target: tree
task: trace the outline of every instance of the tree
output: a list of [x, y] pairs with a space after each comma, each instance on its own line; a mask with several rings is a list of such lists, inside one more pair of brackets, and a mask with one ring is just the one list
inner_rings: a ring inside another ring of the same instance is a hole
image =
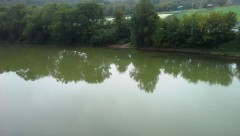
[[0, 6], [0, 40], [5, 40], [7, 37], [7, 33], [6, 28], [7, 24], [5, 20], [6, 20], [7, 16], [6, 17], [7, 8], [1, 5]]
[[75, 21], [77, 25], [76, 29], [78, 30], [80, 36], [79, 38], [83, 39], [81, 40], [88, 43], [90, 39], [97, 30], [101, 25], [102, 22], [104, 18], [103, 12], [103, 8], [101, 4], [99, 4], [92, 2], [88, 2], [90, 3], [81, 3], [77, 4], [76, 8], [74, 12], [74, 16], [76, 19]]
[[53, 20], [51, 24], [52, 35], [54, 40], [56, 41], [65, 42], [70, 42], [74, 41], [76, 31], [75, 33], [75, 30], [74, 25], [76, 25], [73, 19], [73, 9], [70, 5], [66, 3], [67, 4], [63, 4], [59, 5], [54, 15]]
[[46, 42], [50, 40], [51, 40], [51, 36], [50, 25], [52, 24], [53, 20], [54, 17], [56, 16], [55, 13], [57, 9], [57, 5], [55, 4], [49, 4], [40, 8], [34, 7], [28, 9], [32, 12], [27, 15], [26, 15], [25, 19], [27, 23], [23, 33], [24, 39], [29, 41], [40, 42]]
[[114, 23], [117, 35], [118, 38], [121, 39], [127, 39], [125, 38], [129, 39], [130, 35], [129, 20], [126, 19], [124, 15], [124, 12], [120, 10], [116, 10], [114, 13]]
[[160, 34], [164, 35], [160, 37], [162, 37], [162, 45], [160, 46], [166, 46], [175, 47], [182, 43], [183, 40], [182, 37], [183, 36], [181, 26], [180, 28], [180, 24], [181, 24], [179, 19], [178, 18], [173, 16], [174, 17], [167, 18], [169, 19], [164, 20], [162, 29], [163, 29], [161, 33]]
[[237, 24], [236, 13], [232, 12], [225, 13], [217, 12], [211, 12], [207, 21], [207, 25], [208, 35], [210, 35], [213, 39], [213, 45], [217, 45], [222, 43], [233, 39], [234, 37], [234, 33], [230, 30]]
[[185, 44], [186, 43], [189, 45], [196, 46], [201, 45], [207, 45], [211, 43], [213, 39], [211, 38], [213, 37], [209, 36], [208, 31], [206, 27], [207, 25], [208, 15], [206, 15], [199, 13], [195, 13], [191, 15], [187, 15], [182, 18], [181, 22], [181, 26], [183, 33], [182, 33]]
[[133, 14], [131, 19], [132, 23], [131, 38], [133, 44], [139, 47], [148, 46], [146, 47], [153, 46], [154, 40], [153, 38], [156, 31], [159, 19], [158, 15], [155, 11], [154, 7], [151, 3], [150, 0], [141, 0], [140, 3], [138, 3], [134, 9]]
[[26, 22], [25, 22], [24, 18], [26, 14], [26, 6], [22, 4], [15, 4], [17, 5], [13, 5], [6, 10], [5, 17], [5, 27], [6, 27], [5, 29], [7, 33], [7, 36], [8, 40], [15, 41], [21, 40], [24, 27], [26, 26]]

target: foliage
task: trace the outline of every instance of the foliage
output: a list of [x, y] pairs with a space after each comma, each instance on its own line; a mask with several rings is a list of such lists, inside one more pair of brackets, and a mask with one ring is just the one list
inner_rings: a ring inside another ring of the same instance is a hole
[[108, 29], [101, 29], [97, 30], [93, 36], [91, 37], [90, 42], [91, 43], [95, 45], [101, 45], [111, 43], [115, 43], [113, 42], [117, 41], [117, 34], [115, 29], [111, 28], [106, 28]]
[[232, 12], [236, 13], [237, 17], [237, 20], [240, 21], [240, 6], [238, 5], [236, 6], [228, 6], [224, 7], [214, 8], [213, 11], [226, 13], [231, 12]]
[[57, 5], [55, 4], [49, 4], [45, 6], [40, 8], [30, 8], [31, 12], [25, 17], [27, 24], [23, 32], [23, 36], [25, 40], [39, 42], [45, 42], [51, 40], [51, 30], [50, 26], [53, 22], [53, 18], [54, 18], [56, 14], [55, 13], [57, 9]]
[[109, 22], [104, 19], [104, 4], [100, 4], [92, 2], [73, 4], [66, 3], [58, 4], [48, 4], [44, 6], [27, 6], [23, 4], [19, 4], [8, 6], [0, 5], [0, 41], [15, 41], [20, 42], [24, 41], [33, 42], [48, 42], [89, 43], [99, 45], [107, 44], [122, 41], [127, 41], [131, 38], [132, 43], [138, 47], [179, 47], [211, 48], [223, 43], [234, 40], [234, 38], [240, 39], [240, 32], [234, 33], [232, 30], [237, 23], [236, 14], [232, 12], [220, 12], [200, 13], [186, 14], [179, 18], [178, 16], [173, 16], [163, 20], [159, 18], [154, 9], [154, 7], [149, 0], [141, 0], [139, 4], [136, 5], [131, 20], [127, 19], [124, 14], [124, 10], [115, 9], [114, 14], [114, 20]]
[[146, 46], [152, 46], [154, 42], [154, 40], [153, 38], [156, 31], [159, 19], [158, 15], [157, 14], [154, 9], [154, 7], [150, 2], [149, 0], [141, 0], [139, 4], [137, 4], [135, 8], [131, 19], [132, 23], [132, 30], [131, 35], [132, 43], [137, 46], [139, 47]]
[[52, 39], [54, 41], [66, 42], [70, 42], [74, 40], [75, 37], [76, 39], [76, 34], [74, 26], [75, 21], [74, 23], [73, 11], [74, 9], [68, 4], [60, 4], [57, 9], [54, 13], [53, 19], [49, 27], [50, 27]]
[[235, 25], [236, 23], [236, 14], [232, 12], [226, 13], [214, 12], [209, 13], [211, 14], [199, 14], [197, 13], [189, 15], [186, 15], [181, 18], [172, 17], [167, 19], [163, 21], [162, 25], [158, 29], [157, 34], [155, 39], [160, 39], [162, 40], [158, 40], [156, 46], [159, 47], [159, 46], [180, 47], [184, 44], [185, 46], [192, 47], [198, 47], [200, 48], [207, 47], [209, 48], [234, 39], [235, 35], [231, 30]]
[[99, 4], [92, 2], [90, 3], [80, 3], [76, 5], [71, 5], [66, 3], [60, 4], [50, 4], [43, 6], [38, 7], [32, 6], [26, 6], [22, 4], [13, 5], [9, 7], [7, 6], [0, 7], [0, 39], [7, 41], [21, 41], [44, 42], [79, 42], [88, 43], [90, 39], [95, 33], [98, 29], [102, 29], [103, 25], [104, 16], [103, 15], [103, 7]]
[[207, 26], [208, 33], [212, 38], [213, 44], [219, 44], [224, 42], [227, 41], [231, 40], [234, 36], [234, 34], [231, 30], [231, 28], [233, 28], [237, 22], [236, 18], [236, 14], [232, 12], [221, 14], [223, 13], [215, 12], [211, 12], [208, 19]]
[[124, 12], [120, 10], [116, 10], [114, 13], [114, 25], [116, 26], [114, 26], [116, 30], [117, 36], [120, 39], [125, 39], [130, 37], [130, 22], [129, 20], [125, 18], [124, 13]]
[[26, 14], [27, 10], [26, 11], [26, 6], [22, 4], [17, 4], [8, 8], [4, 8], [0, 9], [2, 10], [0, 14], [0, 33], [1, 37], [0, 39], [7, 39], [11, 41], [17, 41], [22, 39], [22, 34], [24, 27], [25, 29], [26, 24], [26, 20], [24, 20], [24, 18]]
[[196, 45], [202, 45], [207, 44], [212, 41], [211, 37], [209, 37], [206, 26], [207, 24], [207, 16], [206, 16], [202, 14], [194, 14], [190, 16], [184, 16], [182, 20], [182, 26], [184, 37], [186, 43], [193, 46]]
[[134, 8], [137, 3], [134, 1], [129, 0], [127, 1], [115, 2], [107, 3], [103, 4], [105, 5], [104, 13], [106, 16], [110, 16], [114, 15], [116, 11], [122, 11], [126, 14], [128, 15], [132, 14], [132, 12]]
[[164, 24], [163, 29], [165, 31], [164, 34], [163, 38], [164, 36], [163, 42], [169, 46], [174, 46], [174, 47], [182, 42], [182, 40], [181, 36], [182, 36], [180, 24], [180, 20], [178, 18], [174, 17], [173, 17], [171, 18], [170, 18], [166, 20], [165, 20]]
[[96, 3], [87, 3], [83, 4], [79, 3], [76, 7], [77, 7], [75, 13], [76, 22], [77, 28], [76, 28], [78, 31], [82, 41], [87, 41], [88, 43], [91, 37], [99, 28], [101, 24], [100, 22], [103, 21], [104, 18], [103, 13], [103, 7], [102, 7]]
[[237, 39], [240, 44], [240, 25], [238, 28]]
[[[232, 12], [236, 13], [237, 20], [240, 21], [240, 6], [238, 5], [234, 5], [236, 6], [230, 6], [218, 7], [214, 7], [214, 8], [210, 10], [204, 9], [200, 8], [202, 9], [196, 9], [184, 10], [184, 12], [180, 14], [176, 15], [179, 17], [183, 17], [185, 15], [189, 15], [197, 13], [200, 14], [198, 13], [205, 14], [210, 14], [212, 12], [220, 12], [225, 13]], [[173, 12], [167, 12], [173, 14], [176, 12], [171, 11]]]

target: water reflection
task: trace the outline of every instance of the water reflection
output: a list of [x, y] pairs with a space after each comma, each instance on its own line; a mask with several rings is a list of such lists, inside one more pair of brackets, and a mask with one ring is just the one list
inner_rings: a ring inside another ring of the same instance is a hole
[[[234, 62], [224, 61], [217, 59], [205, 58], [194, 55], [172, 54], [168, 54], [153, 52], [148, 52], [129, 50], [114, 50], [98, 48], [86, 48], [72, 47], [68, 48], [64, 47], [52, 47], [36, 46], [32, 47], [24, 46], [10, 46], [0, 47], [0, 73], [9, 72], [15, 72], [20, 77], [27, 81], [29, 80], [34, 81], [44, 77], [50, 76], [54, 78], [58, 81], [64, 83], [84, 81], [91, 84], [102, 83], [105, 79], [110, 78], [112, 73], [110, 71], [112, 64], [115, 65], [119, 73], [124, 73], [128, 72], [129, 76], [138, 83], [139, 88], [148, 92], [153, 92], [155, 89], [161, 73], [169, 74], [175, 77], [180, 76], [182, 77], [191, 83], [197, 83], [200, 81], [208, 83], [211, 85], [216, 84], [227, 86], [231, 84], [234, 77], [240, 78], [240, 62]], [[129, 65], [134, 66], [128, 71]]]
[[111, 63], [101, 56], [97, 56], [94, 52], [89, 52], [85, 53], [78, 51], [68, 51], [64, 50], [59, 52], [57, 56], [51, 56], [53, 57], [54, 65], [54, 72], [55, 72], [52, 76], [56, 78], [59, 81], [66, 83], [73, 81], [76, 82], [80, 81], [84, 81], [90, 83], [100, 83], [104, 81], [105, 79], [110, 77], [111, 73], [109, 72], [110, 66]]
[[[138, 82], [138, 85], [141, 90], [144, 90], [148, 92], [153, 92], [158, 81], [160, 72], [161, 62], [159, 62], [155, 59], [147, 58], [149, 57], [145, 58], [141, 57], [141, 60], [140, 58], [136, 59], [133, 59], [132, 61], [134, 68], [130, 71], [130, 75], [134, 80]], [[161, 60], [160, 58], [159, 61]]]
[[236, 75], [240, 81], [240, 64], [239, 62], [236, 66]]
[[231, 84], [232, 80], [233, 77], [235, 73], [232, 70], [232, 64], [227, 62], [221, 62], [217, 60], [201, 59], [193, 58], [187, 59], [183, 59], [179, 58], [177, 59], [168, 59], [163, 67], [165, 73], [167, 73], [171, 74], [175, 76], [180, 75], [187, 80], [192, 83], [196, 83], [200, 81], [208, 82], [210, 84], [220, 84], [226, 86]]

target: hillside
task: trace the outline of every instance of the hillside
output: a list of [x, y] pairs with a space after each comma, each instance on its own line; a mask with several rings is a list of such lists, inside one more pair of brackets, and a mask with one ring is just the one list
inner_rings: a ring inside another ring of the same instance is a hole
[[[73, 3], [87, 1], [92, 1], [90, 0], [0, 0], [0, 3], [5, 4], [9, 4], [20, 3], [24, 3], [28, 5], [42, 5], [50, 3], [64, 3], [62, 2]], [[94, 0], [97, 2], [117, 2], [122, 0]], [[129, 0], [132, 1], [137, 1], [135, 0]]]
[[[204, 0], [198, 1], [200, 0], [150, 0], [155, 6], [158, 10], [170, 10], [180, 5], [182, 5], [186, 8], [197, 8], [206, 6], [206, 4], [211, 3], [216, 6], [231, 5], [240, 4], [240, 0]], [[73, 3], [87, 1], [94, 1], [104, 3], [110, 3], [117, 2], [126, 3], [130, 3], [134, 2], [135, 3], [139, 2], [139, 0], [0, 0], [0, 4], [6, 4], [23, 3], [30, 5], [43, 5], [49, 3], [60, 3], [64, 2]]]
[[[231, 12], [235, 12], [237, 16], [238, 21], [240, 21], [240, 5], [236, 5], [234, 6], [230, 6], [220, 7], [216, 7], [212, 9], [208, 10], [209, 9], [195, 9], [182, 11], [184, 12], [182, 14], [178, 14], [179, 18], [180, 17], [187, 14], [200, 13], [206, 14], [214, 11], [219, 12], [224, 12], [222, 13]], [[172, 12], [166, 12], [168, 13], [172, 13], [172, 14], [176, 12], [174, 11]], [[166, 13], [165, 11], [164, 13]]]
[[48, 3], [59, 2], [57, 3], [66, 2], [72, 3], [75, 2], [79, 2], [79, 0], [0, 0], [0, 3], [9, 5], [10, 4], [19, 3], [23, 3], [29, 5], [43, 5]]

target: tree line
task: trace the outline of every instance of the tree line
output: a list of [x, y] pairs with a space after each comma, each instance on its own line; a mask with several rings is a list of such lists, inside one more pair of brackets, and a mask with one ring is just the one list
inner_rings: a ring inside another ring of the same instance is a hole
[[134, 45], [142, 47], [195, 47], [199, 48], [206, 47], [213, 47], [226, 42], [234, 40], [238, 38], [239, 40], [239, 34], [240, 32], [236, 33], [232, 29], [237, 23], [236, 14], [233, 12], [224, 13], [218, 12], [210, 12], [209, 14], [197, 13], [192, 14], [181, 17], [172, 16], [166, 19], [160, 19], [154, 9], [154, 7], [149, 0], [142, 0], [135, 8], [131, 19], [132, 23], [132, 28], [131, 39]]
[[173, 16], [163, 20], [159, 18], [153, 4], [150, 0], [142, 0], [134, 7], [131, 19], [126, 19], [124, 15], [124, 11], [120, 9], [115, 9], [113, 14], [115, 20], [111, 21], [106, 20], [104, 13], [105, 4], [93, 2], [87, 2], [74, 4], [64, 3], [58, 4], [54, 3], [41, 6], [28, 6], [24, 4], [17, 4], [9, 6], [0, 5], [0, 40], [3, 41], [26, 42], [47, 43], [51, 42], [66, 43], [84, 43], [98, 45], [110, 44], [119, 41], [129, 42], [131, 38], [131, 43], [139, 47], [180, 47], [184, 46], [199, 47], [207, 46], [210, 47], [232, 40], [239, 39], [239, 33], [234, 33], [231, 29], [237, 24], [236, 14], [232, 12], [226, 13], [212, 12], [209, 14], [198, 14], [186, 15], [180, 18]]
[[73, 5], [68, 4], [70, 3], [56, 4], [48, 4], [44, 6], [27, 6], [24, 4], [18, 4], [10, 6], [0, 6], [0, 40], [5, 41], [16, 41], [23, 42], [21, 41], [42, 42], [78, 42], [85, 43], [102, 44], [111, 43], [116, 41], [120, 38], [124, 38], [129, 37], [130, 33], [128, 29], [127, 21], [125, 21], [124, 14], [120, 12], [114, 14], [121, 17], [114, 17], [116, 18], [114, 22], [108, 21], [104, 18], [103, 12], [104, 6], [100, 3], [90, 2], [85, 3], [80, 3]]
[[89, 3], [80, 3], [73, 5], [67, 3], [61, 4], [48, 4], [44, 6], [27, 6], [23, 4], [18, 4], [10, 6], [0, 6], [0, 40], [5, 41], [14, 41], [49, 42], [69, 42], [92, 43], [97, 43], [101, 44], [110, 43], [116, 41], [118, 36], [117, 35], [118, 28], [115, 24], [117, 23], [122, 26], [120, 18], [120, 22], [112, 23], [106, 21], [103, 12], [103, 5], [93, 2]]

